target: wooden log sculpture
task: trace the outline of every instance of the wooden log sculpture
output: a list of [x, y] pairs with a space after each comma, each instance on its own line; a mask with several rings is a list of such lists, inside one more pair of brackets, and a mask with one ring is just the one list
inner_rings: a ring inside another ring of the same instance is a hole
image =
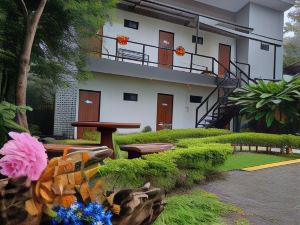
[[164, 200], [165, 194], [161, 189], [157, 188], [150, 188], [150, 183], [148, 183], [141, 188], [135, 189], [128, 189], [122, 190], [118, 192], [108, 194], [107, 201], [104, 203], [114, 214], [112, 218], [112, 225], [148, 225], [152, 224], [164, 209], [165, 204]]
[[25, 209], [26, 201], [32, 198], [31, 186], [31, 182], [27, 180], [27, 177], [18, 177], [20, 178], [4, 179], [0, 180], [0, 224], [12, 225], [21, 224], [19, 223], [26, 224], [30, 220], [30, 224], [38, 224], [40, 218], [33, 218], [37, 221], [35, 222], [31, 219], [28, 213]]

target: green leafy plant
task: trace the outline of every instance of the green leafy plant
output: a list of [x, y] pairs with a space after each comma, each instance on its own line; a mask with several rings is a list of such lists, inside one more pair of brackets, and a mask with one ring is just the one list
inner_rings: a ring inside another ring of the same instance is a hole
[[268, 128], [275, 124], [285, 124], [292, 123], [299, 120], [299, 112], [300, 106], [299, 102], [300, 98], [300, 77], [288, 77], [284, 80], [277, 82], [270, 82], [260, 81], [256, 84], [251, 84], [247, 85], [240, 89], [237, 89], [234, 93], [229, 99], [231, 103], [240, 106], [240, 113], [245, 116], [247, 120], [255, 120], [259, 121], [264, 120], [266, 125]]
[[148, 125], [144, 127], [142, 131], [144, 133], [151, 132], [152, 130], [151, 126]]
[[33, 109], [27, 106], [16, 106], [12, 104], [5, 101], [0, 102], [0, 146], [6, 141], [7, 137], [7, 133], [12, 130], [17, 131], [28, 132], [28, 130], [24, 128], [15, 122], [15, 119], [17, 112], [24, 112], [27, 110], [31, 111]]

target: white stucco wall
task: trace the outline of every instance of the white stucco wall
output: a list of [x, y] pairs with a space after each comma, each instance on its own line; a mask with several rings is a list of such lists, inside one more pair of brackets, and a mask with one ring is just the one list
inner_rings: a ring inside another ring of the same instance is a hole
[[280, 40], [282, 40], [283, 36], [284, 14], [284, 12], [279, 11], [262, 6], [252, 3], [250, 3], [249, 24], [250, 27], [254, 28], [253, 34], [254, 33]]
[[[79, 89], [98, 91], [101, 91], [100, 117], [99, 120], [103, 122], [134, 122], [141, 123], [141, 129], [121, 129], [118, 131], [123, 133], [140, 131], [143, 128], [148, 125], [152, 126], [152, 130], [156, 130], [157, 98], [158, 93], [173, 95], [173, 128], [194, 128], [195, 124], [195, 119], [196, 107], [200, 104], [196, 103], [190, 103], [190, 95], [194, 95], [206, 97], [213, 89], [208, 87], [196, 86], [166, 82], [149, 80], [147, 79], [133, 78], [122, 76], [102, 74], [95, 74], [94, 79], [90, 79], [79, 84]], [[124, 101], [123, 98], [123, 92], [134, 93], [138, 94], [138, 102]], [[77, 119], [78, 117], [78, 99], [77, 101]], [[214, 104], [213, 100], [210, 104]]]
[[[192, 41], [192, 35], [196, 34], [195, 29], [160, 20], [121, 10], [116, 10], [114, 20], [110, 23], [106, 24], [103, 29], [103, 34], [107, 36], [116, 37], [119, 35], [124, 35], [128, 36], [130, 41], [133, 41], [147, 44], [155, 46], [159, 46], [159, 32], [160, 30], [174, 33], [174, 48], [182, 46], [189, 52], [194, 53], [195, 49], [195, 45]], [[219, 43], [225, 44], [231, 46], [231, 56], [233, 61], [235, 61], [236, 55], [236, 42], [234, 38], [232, 38], [204, 31], [200, 31], [198, 35], [204, 38], [204, 45], [198, 45], [198, 54], [211, 56], [218, 59], [219, 51]], [[174, 54], [174, 65], [186, 67], [190, 67], [190, 55], [186, 55], [181, 57]], [[103, 52], [107, 54], [106, 48], [110, 54], [114, 55], [116, 51], [115, 41], [113, 40], [104, 39], [103, 46]], [[158, 49], [146, 47], [146, 54], [150, 55], [150, 61], [157, 62], [158, 60]], [[199, 65], [206, 66], [211, 70], [211, 60], [199, 57], [195, 57], [193, 63]], [[137, 30], [124, 27], [124, 19], [132, 20], [139, 22], [139, 29]], [[140, 52], [142, 52], [142, 46], [128, 43], [128, 45], [119, 47]], [[217, 72], [217, 65], [214, 66]]]
[[251, 40], [249, 42], [249, 56], [248, 61], [251, 66], [251, 73], [253, 78], [269, 79], [273, 79], [274, 61], [274, 47], [270, 45], [269, 47], [269, 51], [265, 51], [260, 48], [262, 43]]
[[[248, 26], [254, 29], [252, 33], [268, 37], [272, 39], [281, 40], [283, 39], [283, 26], [284, 16], [283, 12], [272, 9], [252, 3], [250, 3], [238, 12], [236, 16], [236, 22], [242, 25]], [[265, 51], [260, 48], [261, 43], [257, 41], [251, 40], [237, 39], [237, 57], [238, 61], [246, 62], [251, 65], [251, 74], [252, 78], [273, 79], [274, 75], [274, 46], [269, 44], [269, 51]], [[281, 79], [282, 75], [283, 67], [283, 52], [282, 47], [277, 47], [276, 52], [276, 70], [275, 79]]]

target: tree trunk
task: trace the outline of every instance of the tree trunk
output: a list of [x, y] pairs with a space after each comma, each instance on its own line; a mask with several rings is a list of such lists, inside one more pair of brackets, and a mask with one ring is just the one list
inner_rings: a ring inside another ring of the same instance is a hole
[[[40, 0], [39, 6], [32, 16], [30, 15], [27, 16], [27, 24], [25, 37], [23, 49], [21, 54], [19, 68], [19, 72], [17, 80], [16, 95], [16, 106], [26, 106], [26, 98], [27, 84], [28, 74], [30, 67], [30, 60], [32, 48], [37, 28], [39, 22], [44, 9], [47, 2], [47, 0]], [[20, 125], [28, 129], [28, 125], [26, 113], [18, 112], [17, 116], [18, 122]]]

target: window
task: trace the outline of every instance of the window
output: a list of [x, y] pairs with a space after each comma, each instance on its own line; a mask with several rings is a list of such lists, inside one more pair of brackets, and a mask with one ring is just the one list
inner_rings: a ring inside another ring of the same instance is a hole
[[195, 34], [194, 36], [193, 34], [192, 39], [192, 43], [196, 43], [196, 38], [197, 40], [198, 45], [199, 44], [203, 45], [203, 37], [199, 37], [197, 38]]
[[201, 103], [202, 102], [202, 98], [204, 97], [200, 96], [195, 96], [191, 95], [190, 98], [190, 102], [193, 103]]
[[138, 94], [130, 93], [124, 93], [123, 96], [123, 100], [126, 101], [138, 101]]
[[261, 50], [268, 51], [269, 51], [269, 45], [264, 43], [261, 43]]
[[124, 22], [124, 27], [130, 28], [138, 30], [139, 24], [139, 22], [129, 20], [125, 19]]

